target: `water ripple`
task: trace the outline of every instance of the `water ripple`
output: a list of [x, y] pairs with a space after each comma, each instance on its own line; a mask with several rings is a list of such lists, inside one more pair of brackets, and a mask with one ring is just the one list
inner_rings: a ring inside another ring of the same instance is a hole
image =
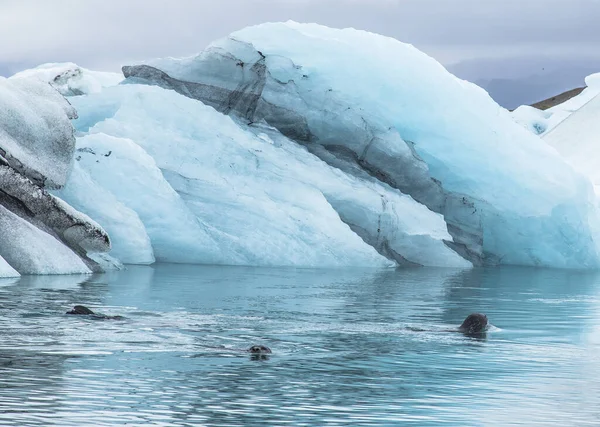
[[[600, 310], [600, 275], [591, 273], [527, 269], [466, 270], [424, 269], [389, 271], [222, 268], [165, 265], [154, 267], [134, 267], [108, 275], [59, 277], [24, 277], [19, 280], [0, 281], [0, 426], [116, 426], [245, 426], [262, 425], [323, 426], [447, 425], [456, 426], [501, 426], [512, 425], [599, 426], [600, 420]], [[486, 338], [478, 339], [451, 332], [470, 311], [486, 311], [493, 324]], [[97, 320], [63, 314], [74, 304], [84, 304], [104, 313], [126, 316], [123, 321]], [[270, 346], [275, 353], [265, 358], [252, 358], [244, 350], [255, 342]]]

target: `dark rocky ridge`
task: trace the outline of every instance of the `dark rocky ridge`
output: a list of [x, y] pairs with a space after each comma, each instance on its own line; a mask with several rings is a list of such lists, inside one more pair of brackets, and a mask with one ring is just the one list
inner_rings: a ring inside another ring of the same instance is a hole
[[541, 101], [535, 103], [530, 106], [541, 110], [545, 110], [551, 108], [555, 106], [563, 103], [580, 94], [587, 87], [580, 87], [562, 93]]

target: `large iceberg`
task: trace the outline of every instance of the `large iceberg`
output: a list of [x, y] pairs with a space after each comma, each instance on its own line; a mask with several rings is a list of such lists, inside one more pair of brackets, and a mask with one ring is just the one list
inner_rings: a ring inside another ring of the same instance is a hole
[[[403, 193], [443, 216], [452, 239], [441, 237], [447, 245], [473, 263], [496, 263], [566, 267], [594, 267], [598, 266], [597, 219], [594, 196], [589, 181], [572, 170], [554, 150], [517, 124], [482, 89], [453, 77], [439, 63], [410, 46], [386, 37], [351, 29], [339, 30], [291, 22], [250, 27], [211, 45], [206, 51], [192, 58], [158, 60], [122, 69], [131, 83], [151, 83], [205, 103], [232, 117], [251, 131], [263, 121], [310, 152], [349, 177]], [[218, 164], [220, 173], [239, 164], [229, 151], [209, 150], [201, 157], [177, 157], [179, 165], [168, 162], [181, 135], [161, 133], [162, 139], [151, 146], [136, 135], [131, 118], [161, 107], [156, 103], [142, 103], [140, 95], [129, 102], [137, 102], [136, 110], [127, 118], [104, 98], [78, 121], [81, 127], [136, 141], [156, 160], [168, 180], [180, 194], [188, 196], [190, 208], [207, 206], [193, 200], [217, 185], [209, 181], [202, 186], [186, 184], [207, 163]], [[375, 236], [355, 219], [350, 227], [371, 245]], [[214, 144], [193, 131], [178, 131], [194, 142], [193, 148]], [[181, 112], [172, 109], [159, 112], [163, 125], [170, 125]], [[344, 221], [334, 197], [328, 196], [326, 186], [318, 185], [319, 190]], [[217, 225], [223, 218], [208, 216], [206, 224]], [[182, 165], [186, 165], [193, 172], [181, 174]], [[105, 115], [103, 124], [92, 112]], [[251, 177], [259, 172], [244, 170], [246, 176]], [[190, 106], [186, 111], [191, 121], [194, 114]], [[275, 188], [268, 180], [261, 185]], [[215, 202], [224, 192], [212, 196]]]
[[[376, 34], [288, 22], [247, 28], [213, 44], [200, 55], [182, 59], [166, 58], [123, 68], [124, 77], [91, 71], [71, 64], [47, 64], [0, 82], [0, 276], [37, 273], [88, 273], [119, 264], [165, 262], [246, 265], [327, 267], [340, 266], [429, 266], [462, 267], [485, 264], [510, 264], [581, 268], [600, 266], [598, 203], [589, 180], [575, 168], [599, 182], [582, 164], [584, 153], [559, 135], [572, 133], [581, 119], [595, 115], [594, 82], [562, 111], [589, 97], [587, 104], [549, 133], [549, 123], [563, 114], [523, 108], [512, 114], [499, 107], [483, 90], [448, 73], [440, 64], [411, 46]], [[544, 134], [568, 161], [535, 134]]]
[[[199, 102], [162, 88], [130, 84], [106, 89], [101, 93], [72, 99], [80, 114], [75, 124], [81, 135], [78, 139], [77, 164], [99, 185], [139, 215], [150, 237], [157, 259], [175, 262], [187, 262], [256, 265], [345, 266], [429, 265], [463, 267], [471, 265], [443, 242], [452, 240], [442, 216], [431, 211], [411, 198], [366, 174], [360, 177], [348, 174], [327, 164], [270, 126], [240, 123]], [[69, 202], [95, 218], [95, 211], [91, 205], [87, 211], [75, 196], [59, 193]]]

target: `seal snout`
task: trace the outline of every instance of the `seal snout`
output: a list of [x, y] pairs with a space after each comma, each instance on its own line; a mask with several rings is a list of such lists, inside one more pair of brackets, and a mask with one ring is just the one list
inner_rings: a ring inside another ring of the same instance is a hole
[[486, 330], [488, 325], [488, 320], [486, 315], [481, 313], [472, 313], [466, 318], [459, 328], [460, 331], [466, 334], [471, 335], [483, 334]]
[[255, 355], [261, 355], [270, 354], [272, 353], [271, 349], [265, 346], [261, 345], [254, 345], [248, 349], [247, 352], [248, 352]]

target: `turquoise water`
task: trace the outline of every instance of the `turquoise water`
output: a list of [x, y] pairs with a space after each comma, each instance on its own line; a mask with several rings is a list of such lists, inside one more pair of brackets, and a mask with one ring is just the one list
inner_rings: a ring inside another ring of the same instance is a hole
[[[509, 268], [462, 271], [439, 269], [388, 270], [335, 270], [267, 269], [162, 265], [154, 267], [130, 267], [125, 271], [96, 276], [34, 277], [0, 281], [0, 426], [158, 425], [163, 426], [317, 426], [336, 425], [495, 426], [517, 425], [570, 426], [600, 425], [600, 273]], [[472, 311], [484, 311], [494, 326], [483, 340], [444, 331], [457, 325]], [[103, 321], [62, 314], [74, 304], [83, 304], [102, 312], [127, 316], [125, 321]], [[274, 354], [266, 360], [253, 360], [243, 350], [254, 343], [270, 346]]]

